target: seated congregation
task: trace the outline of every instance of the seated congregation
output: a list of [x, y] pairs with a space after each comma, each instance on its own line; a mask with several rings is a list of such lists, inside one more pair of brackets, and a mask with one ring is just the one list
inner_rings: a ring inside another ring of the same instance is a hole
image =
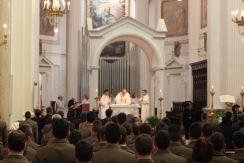
[[[0, 158], [2, 163], [26, 163], [30, 162], [37, 163], [124, 163], [217, 163], [244, 163], [244, 127], [244, 117], [242, 113], [239, 114], [237, 119], [234, 119], [231, 112], [227, 112], [223, 120], [220, 124], [215, 124], [205, 119], [191, 123], [188, 133], [189, 140], [184, 139], [185, 134], [180, 125], [171, 123], [169, 119], [165, 118], [161, 120], [155, 125], [140, 122], [137, 118], [121, 113], [115, 117], [111, 117], [112, 113], [111, 109], [106, 110], [106, 119], [99, 119], [96, 113], [91, 111], [86, 114], [86, 117], [79, 121], [79, 125], [69, 121], [60, 114], [53, 114], [51, 109], [47, 107], [47, 114], [42, 117], [39, 110], [35, 110], [35, 117], [31, 117], [30, 111], [25, 113], [26, 120], [21, 122], [18, 129], [8, 131], [4, 122], [0, 122], [0, 126], [1, 144], [0, 148], [1, 152]], [[204, 118], [207, 113], [202, 113]]]

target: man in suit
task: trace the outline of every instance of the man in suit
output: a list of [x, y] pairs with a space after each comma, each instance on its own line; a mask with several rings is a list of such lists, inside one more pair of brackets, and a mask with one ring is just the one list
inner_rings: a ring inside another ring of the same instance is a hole
[[168, 149], [170, 145], [170, 138], [168, 132], [163, 130], [161, 130], [157, 132], [155, 136], [155, 145], [157, 149], [157, 151], [152, 157], [155, 162], [172, 163], [186, 163], [186, 159], [180, 156], [178, 156], [174, 154]]
[[211, 139], [209, 139], [213, 146], [214, 152], [213, 151], [213, 156], [212, 163], [236, 163], [236, 161], [225, 156], [224, 152], [225, 148], [225, 139], [222, 133], [218, 132], [216, 132], [209, 138]]
[[25, 148], [26, 140], [25, 135], [22, 131], [18, 130], [11, 132], [8, 137], [8, 157], [0, 162], [1, 163], [29, 163], [29, 161], [23, 156]]
[[135, 142], [136, 156], [137, 160], [136, 163], [154, 163], [154, 161], [152, 159], [151, 155], [153, 147], [153, 142], [151, 137], [147, 134], [142, 134], [138, 136]]
[[76, 144], [75, 151], [75, 152], [77, 163], [91, 163], [91, 161], [93, 154], [93, 149], [92, 145], [91, 145], [85, 141], [80, 141]]
[[188, 147], [192, 149], [193, 149], [194, 146], [196, 141], [201, 137], [201, 131], [202, 133], [201, 128], [201, 127], [199, 123], [195, 122], [190, 126], [189, 132], [190, 138], [190, 143], [186, 146]]
[[53, 125], [52, 133], [54, 137], [54, 139], [50, 141], [49, 142], [46, 146], [41, 147], [37, 152], [36, 158], [35, 159], [35, 163], [74, 163], [76, 162], [75, 157], [75, 147], [71, 144], [68, 143], [67, 137], [69, 134], [69, 122], [64, 119], [57, 119]]
[[108, 123], [105, 128], [105, 135], [107, 143], [108, 143], [104, 149], [99, 151], [94, 154], [94, 158], [92, 162], [95, 163], [134, 163], [135, 160], [133, 155], [121, 149], [119, 145], [119, 141], [121, 136], [120, 133], [120, 129], [118, 125], [119, 124], [112, 123]]
[[180, 138], [181, 134], [180, 133], [180, 129], [179, 125], [171, 125], [168, 130], [171, 141], [171, 144], [169, 148], [171, 152], [179, 156], [189, 159], [191, 159], [192, 154], [192, 150], [191, 148], [187, 148], [187, 147], [181, 144]]
[[38, 126], [36, 122], [31, 119], [31, 114], [28, 110], [25, 114], [25, 116], [26, 120], [21, 123], [20, 126], [27, 124], [31, 126], [32, 127], [33, 137], [35, 142], [38, 143], [39, 140], [38, 135]]

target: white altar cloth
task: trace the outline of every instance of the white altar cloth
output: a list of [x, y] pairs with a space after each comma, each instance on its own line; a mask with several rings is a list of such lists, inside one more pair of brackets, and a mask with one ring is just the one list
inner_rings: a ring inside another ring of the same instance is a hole
[[110, 106], [113, 111], [113, 115], [112, 113], [113, 117], [114, 115], [118, 115], [120, 113], [131, 114], [135, 116], [135, 117], [139, 117], [139, 111], [140, 105], [138, 104], [133, 104], [129, 105], [125, 104], [124, 105], [118, 104], [114, 104], [110, 105]]

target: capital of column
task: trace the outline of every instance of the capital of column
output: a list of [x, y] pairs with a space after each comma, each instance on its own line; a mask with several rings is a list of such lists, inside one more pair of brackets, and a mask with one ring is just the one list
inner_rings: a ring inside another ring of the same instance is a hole
[[89, 67], [88, 65], [88, 70], [91, 71], [95, 70], [99, 70], [101, 68], [97, 65], [90, 65]]
[[151, 70], [155, 72], [160, 71], [161, 71], [165, 70], [165, 66], [160, 66], [162, 65], [158, 66], [153, 66]]

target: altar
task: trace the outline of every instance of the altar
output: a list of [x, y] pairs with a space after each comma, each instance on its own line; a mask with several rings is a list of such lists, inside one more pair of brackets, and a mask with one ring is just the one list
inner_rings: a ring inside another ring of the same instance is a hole
[[133, 104], [129, 105], [125, 104], [126, 105], [117, 104], [114, 104], [110, 105], [110, 106], [113, 112], [112, 115], [115, 116], [113, 115], [118, 115], [120, 113], [125, 113], [126, 115], [130, 114], [136, 116], [134, 117], [139, 117], [139, 111], [140, 105], [138, 104]]

